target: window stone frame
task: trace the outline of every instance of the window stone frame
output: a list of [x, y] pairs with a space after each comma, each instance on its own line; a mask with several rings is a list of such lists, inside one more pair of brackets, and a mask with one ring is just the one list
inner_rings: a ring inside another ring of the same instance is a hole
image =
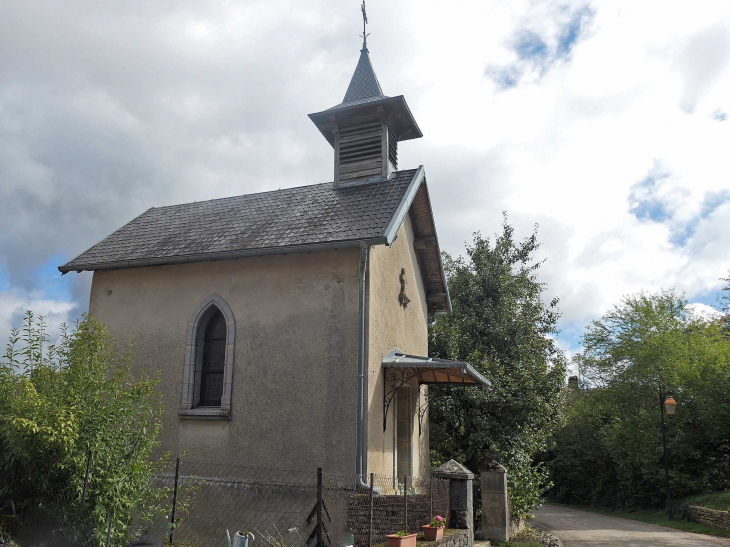
[[[235, 320], [232, 310], [222, 297], [212, 292], [197, 307], [188, 323], [183, 376], [182, 398], [179, 416], [186, 418], [211, 419], [230, 419], [232, 392], [232, 378], [234, 362], [236, 329]], [[202, 365], [204, 332], [213, 307], [217, 308], [223, 315], [226, 322], [226, 343], [223, 382], [223, 389], [220, 407], [196, 407], [200, 391], [200, 373]]]

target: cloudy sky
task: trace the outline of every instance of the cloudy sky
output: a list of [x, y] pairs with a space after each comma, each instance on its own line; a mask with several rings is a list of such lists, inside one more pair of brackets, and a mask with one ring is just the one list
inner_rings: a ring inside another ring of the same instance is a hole
[[[405, 95], [425, 137], [401, 145], [401, 167], [425, 165], [443, 249], [459, 255], [475, 230], [487, 235], [499, 230], [503, 210], [523, 237], [538, 223], [546, 264], [541, 273], [551, 295], [562, 299], [561, 344], [570, 351], [578, 349], [583, 326], [626, 293], [675, 286], [696, 304], [713, 305], [730, 262], [730, 1], [663, 1], [368, 0], [370, 56], [386, 95]], [[331, 181], [332, 150], [305, 115], [340, 103], [359, 56], [361, 26], [359, 0], [64, 1], [0, 0], [0, 334], [3, 338], [28, 307], [47, 315], [53, 326], [80, 313], [87, 305], [91, 274], [58, 275], [57, 267], [150, 207]]]

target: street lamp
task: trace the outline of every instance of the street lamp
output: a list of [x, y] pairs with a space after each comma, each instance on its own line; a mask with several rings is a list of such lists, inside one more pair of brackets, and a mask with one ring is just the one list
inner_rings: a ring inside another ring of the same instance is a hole
[[670, 485], [669, 476], [668, 455], [664, 414], [671, 416], [676, 415], [677, 403], [671, 395], [671, 392], [663, 393], [662, 385], [659, 388], [659, 396], [661, 420], [661, 427], [663, 443], [664, 464], [665, 470], [666, 502], [665, 513], [669, 519], [672, 519], [672, 506]]

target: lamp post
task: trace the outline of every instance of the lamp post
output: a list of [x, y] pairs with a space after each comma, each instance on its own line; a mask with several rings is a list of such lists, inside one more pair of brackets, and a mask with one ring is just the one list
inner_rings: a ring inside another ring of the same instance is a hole
[[665, 512], [668, 518], [672, 520], [672, 505], [669, 475], [668, 455], [664, 414], [671, 416], [675, 415], [677, 406], [676, 401], [671, 397], [671, 392], [665, 393], [660, 385], [659, 390], [661, 425], [663, 444], [663, 448], [665, 475], [666, 497], [666, 503]]

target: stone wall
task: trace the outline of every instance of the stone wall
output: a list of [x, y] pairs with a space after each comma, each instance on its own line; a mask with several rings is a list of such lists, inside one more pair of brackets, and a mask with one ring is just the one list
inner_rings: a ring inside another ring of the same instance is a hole
[[[376, 495], [373, 499], [373, 520], [372, 543], [377, 544], [384, 542], [387, 534], [392, 534], [404, 529], [404, 499], [402, 495]], [[356, 546], [368, 546], [368, 539], [370, 500], [368, 494], [360, 494], [350, 498], [347, 522], [347, 528], [354, 532]], [[427, 494], [409, 494], [408, 499], [408, 533], [421, 532], [421, 527], [429, 523], [431, 519], [431, 497]], [[447, 514], [449, 506], [448, 492], [440, 492], [434, 496], [433, 514]], [[441, 487], [441, 481], [435, 481], [443, 491], [449, 485], [445, 482]]]
[[429, 542], [429, 547], [470, 547], [473, 545], [469, 530], [465, 529], [461, 529], [457, 530], [446, 530], [443, 539], [437, 542]]
[[699, 506], [689, 506], [687, 510], [686, 517], [688, 520], [721, 529], [730, 530], [730, 511], [722, 511], [710, 509]]

